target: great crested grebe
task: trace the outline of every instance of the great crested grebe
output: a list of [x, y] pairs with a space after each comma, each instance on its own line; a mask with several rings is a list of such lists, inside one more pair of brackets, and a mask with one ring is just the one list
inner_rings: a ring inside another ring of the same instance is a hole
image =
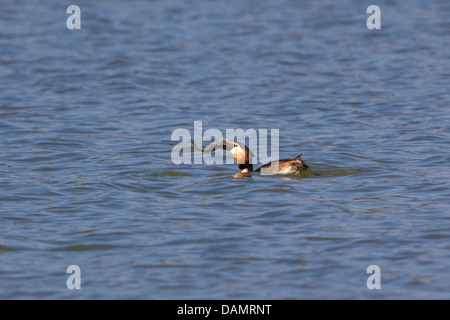
[[195, 148], [203, 152], [212, 152], [216, 149], [220, 148], [228, 151], [233, 155], [238, 166], [242, 173], [247, 173], [254, 172], [268, 174], [298, 174], [311, 170], [301, 159], [303, 153], [292, 159], [284, 159], [273, 161], [258, 168], [255, 171], [251, 162], [252, 154], [248, 147], [242, 143], [236, 142], [223, 138], [223, 140], [204, 148], [198, 147], [192, 139], [191, 142]]

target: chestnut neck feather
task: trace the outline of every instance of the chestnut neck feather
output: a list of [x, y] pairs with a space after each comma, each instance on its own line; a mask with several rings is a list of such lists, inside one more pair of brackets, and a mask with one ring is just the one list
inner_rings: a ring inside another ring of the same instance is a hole
[[234, 153], [235, 160], [237, 164], [239, 169], [242, 171], [252, 172], [253, 170], [253, 166], [250, 162], [249, 153], [250, 153], [247, 147], [248, 146], [245, 146], [245, 150], [239, 148], [239, 152]]

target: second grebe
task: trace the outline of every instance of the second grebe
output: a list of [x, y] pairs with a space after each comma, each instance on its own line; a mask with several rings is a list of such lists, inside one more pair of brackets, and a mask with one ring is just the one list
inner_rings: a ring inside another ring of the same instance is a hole
[[242, 143], [236, 142], [223, 138], [223, 141], [210, 145], [205, 148], [201, 148], [196, 145], [195, 142], [191, 140], [193, 146], [202, 152], [212, 152], [216, 149], [220, 148], [228, 151], [233, 155], [238, 166], [242, 173], [247, 173], [254, 172], [268, 174], [299, 174], [305, 171], [309, 171], [310, 169], [301, 159], [303, 153], [292, 159], [283, 159], [271, 162], [262, 166], [255, 170], [253, 170], [253, 166], [251, 162], [252, 154], [248, 147]]

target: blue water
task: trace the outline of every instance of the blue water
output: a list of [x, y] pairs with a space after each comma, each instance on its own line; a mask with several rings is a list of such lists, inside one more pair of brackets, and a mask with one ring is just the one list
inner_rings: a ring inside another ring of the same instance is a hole
[[[68, 1], [1, 0], [0, 13], [0, 299], [449, 299], [450, 267], [450, 78], [450, 2], [446, 0], [416, 1], [236, 1], [76, 1], [81, 9], [81, 30], [66, 29]], [[171, 140], [172, 131], [182, 127], [192, 132], [194, 121], [202, 121], [203, 128], [232, 129], [279, 129], [280, 157], [294, 157], [302, 152], [313, 173], [300, 177], [266, 176], [236, 177], [236, 164], [173, 164], [170, 155], [177, 142]], [[368, 30], [366, 8], [373, 3], [381, 7], [381, 30]], [[69, 290], [66, 285], [68, 265], [78, 265], [81, 270], [81, 290]], [[368, 265], [381, 267], [381, 289], [369, 290], [366, 285]]]

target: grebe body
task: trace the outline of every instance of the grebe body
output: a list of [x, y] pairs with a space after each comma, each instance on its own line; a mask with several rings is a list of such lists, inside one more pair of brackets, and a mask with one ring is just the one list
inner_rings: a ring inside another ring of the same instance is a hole
[[303, 153], [296, 158], [292, 159], [283, 159], [276, 161], [274, 161], [264, 165], [254, 171], [261, 173], [262, 169], [264, 174], [300, 174], [303, 172], [310, 170], [310, 168], [300, 159]]

